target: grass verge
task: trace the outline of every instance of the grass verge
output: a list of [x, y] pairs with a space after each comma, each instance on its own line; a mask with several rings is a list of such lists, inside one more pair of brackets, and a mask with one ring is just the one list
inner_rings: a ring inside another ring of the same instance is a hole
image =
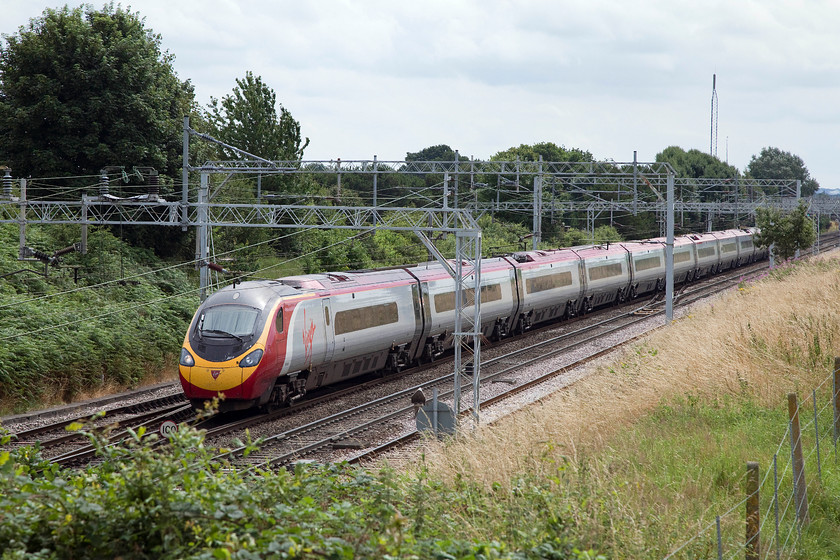
[[[423, 465], [430, 477], [452, 486], [468, 484], [488, 494], [499, 488], [512, 489], [525, 482], [545, 487], [553, 505], [510, 503], [508, 508], [562, 511], [564, 523], [580, 546], [604, 551], [611, 558], [662, 558], [745, 499], [746, 461], [758, 461], [764, 477], [786, 436], [788, 392], [797, 392], [804, 400], [830, 373], [834, 355], [840, 354], [840, 316], [835, 312], [840, 290], [840, 264], [836, 259], [784, 266], [758, 281], [744, 282], [735, 290], [649, 337], [568, 390], [454, 442], [428, 444]], [[824, 468], [823, 484], [811, 490], [821, 515], [804, 532], [802, 546], [819, 551], [840, 540], [840, 508], [824, 496], [836, 495], [836, 481], [830, 468]], [[742, 506], [722, 530], [734, 543], [744, 543], [744, 515]], [[499, 530], [495, 526], [463, 519], [479, 539]], [[717, 547], [713, 534], [691, 548], [691, 553], [712, 556], [709, 547]], [[762, 508], [773, 501], [762, 494]], [[822, 388], [823, 405], [831, 389]]]

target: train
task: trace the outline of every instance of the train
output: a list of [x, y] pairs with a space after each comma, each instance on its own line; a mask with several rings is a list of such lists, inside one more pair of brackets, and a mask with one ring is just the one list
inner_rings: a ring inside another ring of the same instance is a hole
[[[441, 263], [436, 262], [373, 270], [318, 273], [236, 283], [210, 294], [197, 310], [185, 336], [179, 360], [180, 379], [184, 394], [195, 406], [220, 395], [222, 412], [259, 407], [267, 409], [289, 405], [313, 390], [377, 371], [387, 373], [437, 359], [453, 347], [456, 308], [454, 280]], [[616, 304], [665, 289], [665, 238], [547, 250], [524, 251], [480, 260], [481, 335], [493, 341], [530, 330], [538, 325], [587, 313], [598, 307]], [[676, 236], [673, 248], [674, 283], [681, 284], [768, 257], [754, 242], [756, 227]], [[475, 294], [468, 288], [465, 301], [474, 301]]]

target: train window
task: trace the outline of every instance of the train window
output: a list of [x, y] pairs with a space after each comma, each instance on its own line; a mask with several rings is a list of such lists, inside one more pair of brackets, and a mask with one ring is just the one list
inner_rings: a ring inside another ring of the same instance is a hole
[[717, 255], [715, 246], [709, 246], [711, 247], [698, 248], [698, 257], [701, 258], [713, 256]]
[[661, 261], [661, 257], [657, 255], [657, 256], [638, 258], [634, 261], [636, 270], [639, 271], [647, 270], [655, 268], [659, 268], [662, 266]]
[[222, 306], [211, 307], [206, 309], [198, 325], [198, 329], [202, 334], [207, 333], [214, 335], [221, 332], [237, 336], [249, 336], [254, 332], [259, 314], [259, 310], [241, 305], [220, 305]]
[[741, 242], [741, 247], [744, 248], [753, 248], [754, 245], [752, 240], [750, 239], [743, 239]]
[[397, 302], [390, 303], [382, 304], [340, 311], [336, 312], [335, 334], [338, 335], [399, 322]]
[[[443, 312], [455, 310], [455, 291], [435, 295], [434, 299], [436, 312]], [[501, 300], [502, 296], [501, 284], [490, 284], [481, 287], [481, 303], [486, 303]], [[474, 289], [470, 289], [464, 290], [463, 305], [474, 305]]]
[[675, 252], [673, 256], [674, 262], [675, 264], [680, 263], [687, 262], [691, 260], [691, 255], [690, 251], [682, 251], [678, 252]]
[[526, 289], [528, 293], [534, 293], [572, 285], [572, 275], [570, 271], [566, 271], [558, 273], [545, 275], [526, 279]]
[[721, 247], [721, 253], [737, 252], [737, 247], [735, 242], [729, 242], [731, 243], [722, 244]]
[[591, 280], [598, 280], [622, 275], [623, 274], [621, 263], [611, 263], [613, 264], [608, 264], [590, 267], [588, 271], [590, 281]]
[[327, 307], [324, 308], [325, 318], [325, 324], [328, 326], [330, 326], [330, 317], [329, 308]]
[[281, 306], [278, 310], [275, 321], [276, 332], [281, 333], [283, 332], [284, 325], [283, 324], [283, 309]]

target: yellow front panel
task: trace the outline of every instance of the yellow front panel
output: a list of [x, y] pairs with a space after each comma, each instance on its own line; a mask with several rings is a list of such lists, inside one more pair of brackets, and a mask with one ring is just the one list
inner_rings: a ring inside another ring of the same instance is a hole
[[[238, 386], [243, 382], [242, 369], [236, 365], [236, 360], [212, 364], [208, 366], [206, 361], [199, 358], [191, 369], [189, 377], [191, 384], [199, 388], [211, 391], [224, 391]], [[255, 368], [249, 368], [251, 374]]]

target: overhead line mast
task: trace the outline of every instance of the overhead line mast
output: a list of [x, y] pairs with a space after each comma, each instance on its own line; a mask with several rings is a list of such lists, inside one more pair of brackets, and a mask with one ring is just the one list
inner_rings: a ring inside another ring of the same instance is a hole
[[710, 155], [717, 157], [718, 124], [718, 97], [716, 91], [716, 74], [713, 74], [713, 85], [711, 101], [711, 122], [710, 145]]

